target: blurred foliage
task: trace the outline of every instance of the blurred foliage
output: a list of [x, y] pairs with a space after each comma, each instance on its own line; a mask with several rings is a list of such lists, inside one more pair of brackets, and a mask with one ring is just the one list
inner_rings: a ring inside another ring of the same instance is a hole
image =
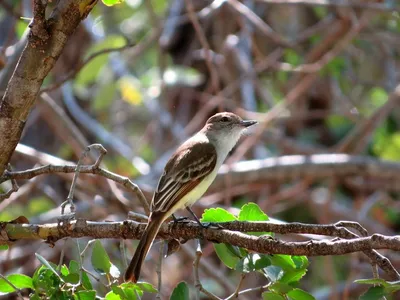
[[[45, 80], [44, 87], [59, 81], [92, 55], [104, 51], [134, 45], [124, 50], [104, 53], [91, 60], [69, 81], [77, 104], [83, 112], [132, 149], [131, 155], [110, 146], [103, 162], [107, 169], [134, 180], [150, 197], [161, 171], [160, 166], [172, 150], [203, 123], [208, 115], [220, 109], [226, 109], [261, 118], [276, 105], [284, 103], [286, 97], [308, 73], [286, 70], [273, 63], [261, 73], [254, 72], [258, 64], [276, 50], [283, 50], [277, 62], [293, 68], [315, 63], [313, 57], [336, 28], [339, 21], [358, 21], [364, 9], [343, 7], [270, 5], [259, 1], [241, 1], [275, 32], [291, 42], [311, 28], [302, 42], [289, 47], [278, 45], [224, 1], [193, 1], [198, 12], [208, 8], [197, 15], [210, 47], [220, 82], [220, 91], [229, 90], [221, 99], [212, 97], [210, 73], [205, 62], [205, 52], [187, 17], [184, 1], [172, 0], [101, 0], [68, 43], [54, 70]], [[397, 1], [374, 1], [394, 11], [368, 11], [371, 16], [365, 29], [318, 71], [316, 81], [293, 106], [285, 107], [267, 131], [279, 134], [281, 138], [271, 141], [263, 137], [243, 159], [249, 159], [301, 153], [299, 143], [309, 146], [316, 152], [332, 152], [358, 126], [376, 113], [388, 100], [399, 80], [399, 56], [400, 19]], [[206, 209], [202, 217], [203, 222], [244, 221], [266, 221], [271, 216], [287, 221], [310, 222], [335, 222], [351, 215], [356, 220], [373, 201], [373, 192], [366, 183], [358, 190], [336, 177], [337, 185], [327, 198], [335, 203], [316, 209], [316, 203], [325, 201], [324, 195], [330, 191], [329, 181], [313, 182], [305, 190], [285, 195], [297, 183], [276, 181], [232, 197], [228, 203], [221, 199], [214, 205], [223, 207]], [[122, 273], [121, 253], [112, 242], [94, 241], [90, 261], [79, 261], [76, 249], [67, 254], [66, 263], [58, 266], [38, 255], [41, 265], [32, 275], [11, 274], [0, 280], [0, 293], [12, 293], [14, 288], [29, 289], [32, 299], [42, 299], [46, 294], [54, 299], [135, 299], [154, 296], [155, 288], [147, 283], [118, 283]], [[223, 267], [226, 280], [234, 282], [242, 274], [253, 274], [258, 283], [268, 283], [262, 294], [263, 299], [314, 299], [310, 294], [326, 288], [334, 291], [327, 276], [323, 259], [292, 256], [250, 253], [246, 249], [214, 243], [215, 255], [205, 258], [216, 268]], [[30, 190], [14, 198], [0, 213], [0, 221], [12, 220], [22, 215], [31, 218], [41, 216], [55, 208], [66, 198], [71, 180], [55, 176], [31, 185]], [[69, 161], [76, 161], [82, 151], [70, 142], [72, 138], [45, 119], [58, 117], [45, 115], [39, 106], [31, 115], [22, 142], [39, 150]], [[111, 195], [109, 186], [90, 177], [90, 181], [80, 183], [74, 201], [90, 205], [82, 214], [89, 219], [125, 219], [128, 208], [142, 212], [136, 197], [129, 194], [130, 207], [119, 198]], [[0, 1], [9, 5], [0, 7], [0, 52], [10, 61], [32, 18], [32, 1], [24, 0]], [[400, 163], [400, 115], [398, 104], [368, 136], [368, 145], [359, 154]], [[372, 226], [378, 224], [391, 233], [400, 231], [399, 195], [395, 192], [371, 204], [363, 220]], [[167, 264], [168, 275], [165, 279], [165, 293], [173, 299], [192, 299], [195, 288], [187, 279], [187, 270], [171, 270]], [[358, 286], [365, 286], [361, 300], [388, 297], [398, 289], [398, 283], [379, 279], [356, 280]], [[103, 142], [100, 135], [89, 125], [76, 118], [77, 113], [68, 104], [61, 89], [49, 93], [74, 122], [88, 142]], [[354, 257], [333, 257], [335, 283], [347, 285]], [[205, 275], [201, 282], [208, 290], [218, 293], [226, 292], [214, 278]], [[16, 156], [11, 163], [20, 170], [33, 167], [37, 162]], [[167, 38], [163, 45], [159, 37], [139, 51], [147, 39], [158, 30]], [[4, 267], [6, 275], [21, 265], [14, 261]], [[360, 267], [356, 278], [369, 278], [370, 274]], [[255, 111], [250, 111], [245, 104], [252, 94]], [[141, 173], [140, 163], [151, 165], [149, 174]], [[244, 89], [244, 79], [251, 79], [252, 91]], [[187, 258], [179, 257], [179, 265], [192, 265]], [[288, 138], [296, 144], [293, 148], [282, 146]], [[273, 239], [272, 233], [250, 233]], [[5, 182], [0, 188], [2, 192], [9, 190], [10, 184]], [[99, 194], [105, 202], [91, 201]], [[50, 0], [48, 12], [58, 3]], [[326, 50], [325, 54], [341, 41], [337, 40]], [[218, 100], [220, 105], [210, 109], [206, 108]], [[329, 19], [336, 21], [324, 26], [320, 24]], [[237, 44], [229, 44], [233, 36], [238, 40]], [[13, 250], [0, 246], [3, 253]], [[265, 206], [271, 198], [279, 200]], [[198, 126], [188, 130], [187, 124]], [[117, 145], [112, 139], [109, 145]], [[144, 160], [139, 162], [134, 156]]]

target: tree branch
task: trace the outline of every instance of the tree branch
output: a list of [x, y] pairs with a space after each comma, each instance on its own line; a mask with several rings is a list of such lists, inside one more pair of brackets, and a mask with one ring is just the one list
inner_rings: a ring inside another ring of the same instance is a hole
[[87, 15], [98, 1], [96, 0], [66, 0], [64, 1], [59, 1], [50, 18], [46, 20], [45, 19], [43, 6], [40, 1], [35, 1], [35, 5], [33, 29], [29, 33], [28, 41], [23, 51], [16, 68], [9, 82], [6, 90], [0, 104], [0, 149], [2, 150], [0, 156], [0, 174], [3, 173], [12, 154], [19, 141], [30, 111], [34, 104], [43, 81], [53, 67], [69, 38], [79, 24]]
[[[344, 154], [316, 154], [307, 156], [303, 155], [294, 155], [256, 160], [243, 161], [235, 163], [230, 166], [226, 165], [222, 166], [212, 187], [216, 189], [224, 185], [224, 178], [229, 172], [233, 185], [254, 182], [279, 181], [297, 179], [306, 177], [317, 179], [336, 177], [342, 178], [347, 177], [364, 177], [369, 179], [374, 178], [386, 181], [385, 188], [395, 191], [400, 189], [400, 163], [385, 161], [363, 156], [355, 156]], [[71, 173], [75, 172], [75, 165], [47, 165], [22, 171], [5, 172], [0, 178], [0, 183], [12, 179], [30, 179], [39, 175], [57, 173]], [[126, 178], [101, 168], [97, 168], [92, 165], [80, 166], [80, 173], [87, 173], [96, 174], [113, 180], [129, 188], [132, 183]]]
[[[204, 229], [193, 222], [181, 224], [164, 224], [158, 234], [158, 238], [165, 239], [181, 239], [186, 240], [202, 238], [217, 243], [226, 243], [260, 253], [273, 254], [303, 255], [310, 256], [341, 255], [362, 251], [367, 253], [379, 249], [389, 249], [395, 251], [400, 251], [400, 236], [387, 236], [379, 234], [374, 234], [370, 236], [359, 237], [342, 226], [353, 227], [352, 223], [341, 223], [324, 225], [296, 223], [286, 224], [278, 224], [267, 222], [234, 222], [219, 223], [225, 229]], [[76, 238], [87, 237], [100, 239], [109, 238], [139, 239], [144, 231], [146, 224], [129, 221], [117, 222], [96, 222], [80, 219], [71, 222], [46, 224], [42, 225], [36, 224], [22, 224], [0, 223], [0, 244], [7, 244], [20, 239], [41, 239], [53, 244], [60, 239], [68, 237]], [[244, 232], [273, 232], [285, 234], [290, 233], [303, 233], [344, 237], [345, 239], [336, 238], [336, 239], [313, 240], [302, 242], [281, 241], [267, 236], [252, 236]], [[400, 276], [387, 259], [380, 257], [380, 253], [372, 252], [376, 259], [376, 263], [392, 277], [399, 280]]]

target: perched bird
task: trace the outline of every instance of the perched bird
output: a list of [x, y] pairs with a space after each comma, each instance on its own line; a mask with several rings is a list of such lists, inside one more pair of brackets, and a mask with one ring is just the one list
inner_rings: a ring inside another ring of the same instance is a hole
[[229, 153], [236, 144], [246, 128], [258, 122], [251, 120], [243, 120], [238, 116], [229, 112], [223, 112], [216, 114], [209, 118], [203, 128], [193, 136], [186, 141], [176, 150], [167, 163], [160, 179], [152, 200], [150, 209], [151, 211], [146, 228], [137, 247], [136, 251], [125, 274], [125, 281], [131, 281], [136, 283], [140, 275], [141, 267], [148, 252], [163, 222], [179, 209], [186, 208], [192, 213], [189, 207], [202, 196], [216, 177], [218, 170]]

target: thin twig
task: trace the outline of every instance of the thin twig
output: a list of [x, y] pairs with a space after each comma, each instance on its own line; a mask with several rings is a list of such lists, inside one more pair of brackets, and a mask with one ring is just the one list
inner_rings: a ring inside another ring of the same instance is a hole
[[161, 242], [163, 243], [160, 243], [159, 252], [159, 257], [156, 266], [156, 271], [158, 279], [158, 289], [157, 287], [158, 292], [156, 296], [157, 299], [162, 299], [161, 295], [162, 283], [162, 263], [164, 255], [164, 248], [165, 242]]
[[[44, 174], [57, 173], [75, 173], [77, 169], [81, 173], [89, 173], [98, 175], [109, 179], [118, 183], [122, 185], [126, 188], [131, 191], [136, 195], [144, 209], [147, 215], [149, 212], [149, 204], [146, 198], [143, 193], [137, 185], [132, 182], [129, 178], [119, 175], [99, 167], [102, 158], [105, 153], [102, 153], [99, 157], [95, 163], [91, 165], [83, 165], [78, 168], [76, 166], [72, 165], [49, 165], [31, 169], [19, 172], [12, 172], [6, 171], [0, 178], [0, 183], [12, 179], [30, 179], [36, 176]], [[57, 162], [63, 160], [57, 159]], [[20, 175], [13, 176], [18, 173]]]
[[241, 275], [239, 281], [237, 285], [237, 287], [234, 293], [227, 297], [225, 300], [228, 300], [234, 298], [238, 298], [240, 291], [241, 286], [246, 275], [246, 273], [241, 273]]
[[[193, 263], [194, 280], [194, 284], [196, 288], [198, 291], [203, 293], [210, 299], [216, 300], [220, 300], [222, 299], [218, 297], [204, 288], [201, 283], [199, 275], [199, 263], [202, 256], [202, 252], [200, 242], [199, 240], [196, 240], [197, 245], [196, 248], [196, 254], [195, 259]], [[199, 300], [199, 294], [198, 296], [197, 300], [198, 298]]]

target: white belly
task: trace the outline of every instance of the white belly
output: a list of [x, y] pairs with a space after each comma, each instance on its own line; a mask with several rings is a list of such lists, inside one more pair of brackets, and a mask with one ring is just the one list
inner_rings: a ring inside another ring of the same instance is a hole
[[[187, 207], [188, 206], [190, 206], [200, 199], [214, 180], [217, 174], [217, 169], [214, 170], [214, 171], [205, 177], [203, 181], [198, 184], [193, 190], [188, 193], [172, 208], [171, 213], [171, 214], [175, 212], [179, 209], [183, 209]], [[168, 215], [167, 218], [169, 217]]]

